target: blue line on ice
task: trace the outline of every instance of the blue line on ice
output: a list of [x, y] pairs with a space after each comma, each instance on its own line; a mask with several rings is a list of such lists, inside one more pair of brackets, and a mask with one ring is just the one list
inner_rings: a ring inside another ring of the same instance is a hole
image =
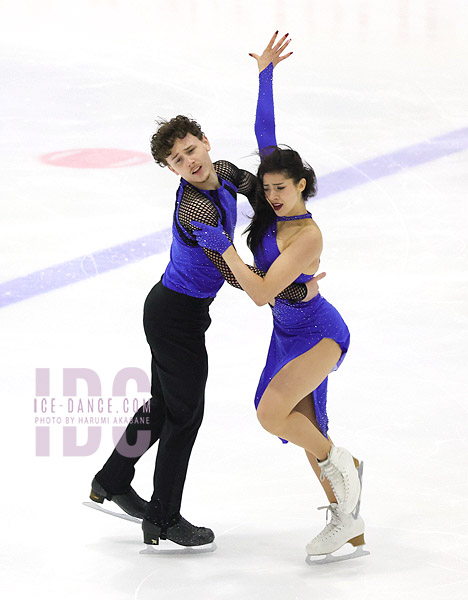
[[[4, 307], [98, 275], [133, 263], [167, 250], [171, 240], [171, 227], [106, 249], [59, 264], [26, 275], [0, 284], [0, 307]], [[393, 175], [410, 168], [468, 149], [468, 128], [462, 128], [374, 158], [320, 177], [318, 199], [362, 185], [383, 177]], [[245, 224], [246, 220], [239, 214], [238, 226]], [[241, 210], [248, 205], [244, 203], [238, 205]]]

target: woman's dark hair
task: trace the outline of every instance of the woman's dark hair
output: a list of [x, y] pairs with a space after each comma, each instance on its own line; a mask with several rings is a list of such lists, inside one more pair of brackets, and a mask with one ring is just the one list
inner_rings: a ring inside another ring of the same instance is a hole
[[317, 189], [317, 182], [315, 173], [311, 166], [304, 162], [296, 151], [287, 146], [283, 147], [273, 146], [262, 150], [260, 154], [261, 160], [257, 173], [259, 183], [255, 208], [251, 222], [244, 233], [248, 233], [247, 240], [248, 247], [253, 251], [261, 242], [267, 229], [276, 217], [271, 205], [267, 201], [263, 188], [263, 178], [266, 173], [280, 172], [298, 184], [303, 177], [307, 182], [302, 194], [304, 201], [316, 195]]
[[167, 166], [167, 158], [171, 153], [173, 147], [177, 139], [182, 139], [189, 133], [202, 140], [203, 133], [199, 124], [194, 120], [183, 115], [179, 115], [168, 121], [164, 120], [157, 121], [158, 129], [151, 139], [151, 152], [154, 159], [159, 165], [163, 167]]

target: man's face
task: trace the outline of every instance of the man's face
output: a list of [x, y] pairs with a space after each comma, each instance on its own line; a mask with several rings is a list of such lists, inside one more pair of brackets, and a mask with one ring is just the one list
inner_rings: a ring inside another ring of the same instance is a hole
[[166, 159], [169, 169], [176, 174], [182, 177], [187, 181], [198, 187], [208, 180], [212, 174], [214, 169], [213, 164], [209, 155], [210, 145], [208, 140], [204, 135], [202, 140], [191, 134], [187, 134], [184, 138], [176, 140], [172, 149], [171, 153]]

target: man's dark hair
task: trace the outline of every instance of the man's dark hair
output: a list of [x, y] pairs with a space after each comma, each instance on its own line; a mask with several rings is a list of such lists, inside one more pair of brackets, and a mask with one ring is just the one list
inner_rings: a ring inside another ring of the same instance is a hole
[[194, 120], [182, 115], [178, 115], [168, 121], [164, 120], [157, 121], [158, 129], [151, 139], [151, 152], [154, 159], [161, 167], [167, 166], [167, 158], [171, 153], [173, 146], [177, 139], [182, 139], [188, 134], [192, 134], [202, 141], [204, 135], [199, 124]]

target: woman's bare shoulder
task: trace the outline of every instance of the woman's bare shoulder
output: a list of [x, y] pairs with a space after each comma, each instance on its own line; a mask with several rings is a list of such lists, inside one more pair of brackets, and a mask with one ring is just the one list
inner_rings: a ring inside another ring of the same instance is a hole
[[313, 219], [309, 219], [305, 225], [299, 230], [297, 237], [304, 240], [317, 241], [317, 239], [322, 239], [322, 234], [320, 229], [317, 223]]

